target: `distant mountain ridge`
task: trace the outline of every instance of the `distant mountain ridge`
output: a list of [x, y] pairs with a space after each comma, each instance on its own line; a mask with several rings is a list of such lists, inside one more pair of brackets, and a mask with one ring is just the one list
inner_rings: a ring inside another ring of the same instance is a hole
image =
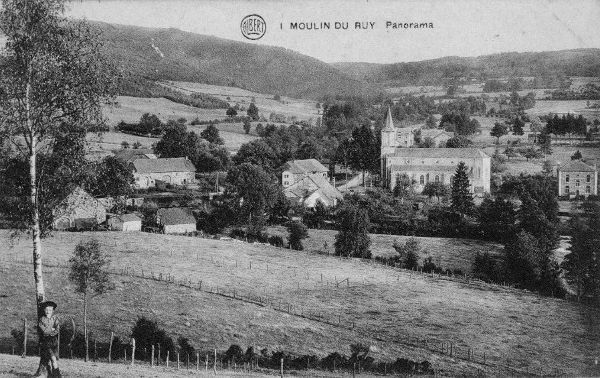
[[460, 57], [452, 56], [422, 61], [387, 64], [366, 63], [358, 62], [346, 62], [332, 63], [332, 65], [353, 78], [372, 83], [393, 83], [397, 85], [438, 85], [450, 78], [462, 77], [475, 78], [482, 80], [493, 78], [519, 76], [529, 76], [540, 77], [556, 75], [573, 76], [600, 76], [600, 49], [595, 48], [537, 52], [511, 52], [494, 54], [475, 57]]
[[344, 95], [371, 94], [377, 91], [376, 87], [345, 75], [330, 65], [311, 57], [280, 47], [265, 46], [228, 40], [216, 37], [196, 34], [173, 29], [159, 29], [94, 22], [102, 31], [102, 37], [105, 42], [105, 52], [116, 62], [131, 75], [125, 85], [136, 90], [151, 81], [169, 80], [174, 81], [188, 81], [219, 85], [234, 86], [258, 92], [305, 98], [317, 99], [327, 95]]

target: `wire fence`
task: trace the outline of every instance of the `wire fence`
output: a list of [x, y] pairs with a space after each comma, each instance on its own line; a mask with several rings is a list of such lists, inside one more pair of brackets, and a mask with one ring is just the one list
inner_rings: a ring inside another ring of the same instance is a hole
[[[480, 365], [483, 369], [487, 367], [503, 369], [511, 374], [541, 376], [549, 375], [554, 376], [567, 375], [564, 371], [554, 368], [545, 370], [542, 366], [532, 369], [528, 366], [523, 367], [511, 358], [483, 348], [454, 341], [412, 336], [408, 333], [398, 338], [364, 329], [362, 329], [359, 319], [337, 311], [326, 311], [322, 308], [315, 310], [299, 304], [292, 300], [284, 300], [274, 295], [265, 294], [261, 295], [238, 288], [225, 287], [206, 282], [189, 278], [179, 278], [170, 273], [126, 266], [109, 269], [109, 274], [159, 282], [171, 285], [175, 285], [210, 294], [269, 308], [274, 311], [316, 322], [330, 326], [353, 331], [358, 338], [366, 337], [384, 343], [399, 344], [427, 351], [434, 354]], [[326, 277], [321, 274], [316, 277], [315, 286], [302, 288], [298, 285], [297, 293], [310, 294], [311, 290], [326, 288], [334, 290], [369, 285], [367, 281], [354, 281], [349, 278]], [[409, 278], [420, 278], [456, 281], [469, 285], [494, 285], [473, 279], [467, 275], [444, 274], [429, 272], [404, 270], [390, 265], [390, 269], [401, 270], [409, 274]], [[266, 272], [275, 269], [272, 264], [253, 264], [250, 260], [247, 269], [261, 269]], [[70, 268], [66, 263], [47, 261], [43, 266], [62, 269]], [[23, 264], [31, 264], [31, 260], [15, 258], [12, 262]], [[363, 260], [367, 264], [378, 264], [368, 260]], [[288, 298], [290, 293], [286, 291], [284, 295]], [[284, 294], [281, 289], [275, 294]], [[222, 259], [221, 264], [228, 264]], [[236, 261], [232, 264], [239, 265]]]

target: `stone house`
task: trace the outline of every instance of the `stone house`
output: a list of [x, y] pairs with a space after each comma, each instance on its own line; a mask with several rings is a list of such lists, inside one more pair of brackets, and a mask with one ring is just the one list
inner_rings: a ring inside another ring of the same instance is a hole
[[558, 179], [558, 196], [570, 196], [568, 197], [582, 196], [586, 197], [590, 195], [598, 195], [598, 172], [596, 166], [591, 166], [579, 160], [574, 160], [559, 167], [557, 171]]
[[304, 160], [293, 160], [286, 163], [283, 168], [282, 176], [282, 186], [285, 188], [292, 185], [307, 176], [312, 175], [318, 175], [328, 179], [328, 170], [325, 166], [315, 159], [306, 159]]
[[161, 181], [167, 184], [178, 185], [186, 185], [195, 183], [195, 174], [196, 170], [192, 162], [186, 157], [180, 158], [139, 159], [137, 159], [130, 164], [133, 170], [134, 180], [134, 187], [144, 189], [156, 186], [156, 181]]
[[54, 208], [53, 213], [53, 221], [52, 225], [54, 230], [64, 230], [72, 228], [83, 229], [88, 229], [93, 228], [106, 221], [106, 209], [100, 201], [92, 196], [80, 187], [76, 187], [69, 195]]
[[335, 206], [343, 197], [342, 193], [332, 185], [330, 183], [328, 179], [317, 173], [317, 174], [308, 175], [297, 181], [283, 190], [284, 195], [289, 199], [310, 208], [314, 208], [318, 202], [320, 202], [327, 207]]

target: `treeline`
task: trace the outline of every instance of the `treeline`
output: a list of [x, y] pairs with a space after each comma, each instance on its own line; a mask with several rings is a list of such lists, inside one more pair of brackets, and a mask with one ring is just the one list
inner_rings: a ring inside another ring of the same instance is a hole
[[567, 89], [557, 90], [552, 92], [551, 97], [554, 100], [600, 100], [600, 85], [592, 83], [588, 83], [581, 88], [577, 90], [573, 90]]
[[119, 95], [126, 96], [152, 98], [165, 98], [171, 101], [198, 108], [211, 109], [225, 109], [229, 106], [227, 102], [216, 97], [207, 94], [197, 93], [190, 95], [185, 94], [181, 92], [156, 83], [156, 82], [131, 74], [119, 83]]
[[560, 117], [556, 114], [550, 118], [548, 118], [545, 128], [546, 132], [548, 133], [560, 135], [571, 134], [585, 135], [587, 132], [587, 122], [585, 118], [581, 115], [577, 116], [569, 113]]
[[512, 78], [506, 81], [502, 81], [495, 79], [488, 80], [484, 83], [483, 90], [484, 93], [502, 92], [508, 92], [524, 90], [524, 89], [567, 88], [571, 85], [571, 81], [565, 75], [557, 75], [553, 76], [542, 76], [536, 77], [530, 80], [527, 80], [523, 78]]

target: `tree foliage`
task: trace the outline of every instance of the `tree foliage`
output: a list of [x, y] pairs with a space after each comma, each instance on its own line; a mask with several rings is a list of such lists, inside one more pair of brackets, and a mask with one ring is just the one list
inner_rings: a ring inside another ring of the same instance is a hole
[[302, 240], [308, 237], [308, 230], [306, 226], [302, 222], [296, 221], [292, 221], [287, 225], [289, 235], [288, 238], [291, 249], [298, 250], [303, 250], [304, 248], [302, 244]]
[[247, 115], [254, 121], [258, 120], [259, 118], [259, 111], [257, 107], [253, 101], [249, 106], [247, 110]]
[[470, 184], [468, 176], [468, 169], [465, 163], [461, 161], [457, 167], [451, 187], [451, 209], [463, 216], [472, 214], [474, 210], [474, 206], [473, 197], [470, 191]]
[[223, 145], [224, 141], [221, 137], [218, 128], [213, 124], [209, 124], [200, 134], [201, 137], [210, 143], [219, 145]]
[[368, 213], [365, 209], [350, 203], [345, 205], [338, 211], [337, 218], [337, 225], [339, 230], [334, 243], [336, 255], [350, 257], [371, 258], [371, 253], [369, 249], [370, 245], [370, 237], [368, 233], [370, 225]]
[[496, 144], [499, 144], [499, 138], [503, 136], [508, 134], [508, 127], [503, 123], [496, 122], [490, 132], [490, 135], [497, 138]]
[[466, 148], [473, 144], [473, 142], [465, 136], [460, 135], [456, 135], [446, 141], [446, 148]]

